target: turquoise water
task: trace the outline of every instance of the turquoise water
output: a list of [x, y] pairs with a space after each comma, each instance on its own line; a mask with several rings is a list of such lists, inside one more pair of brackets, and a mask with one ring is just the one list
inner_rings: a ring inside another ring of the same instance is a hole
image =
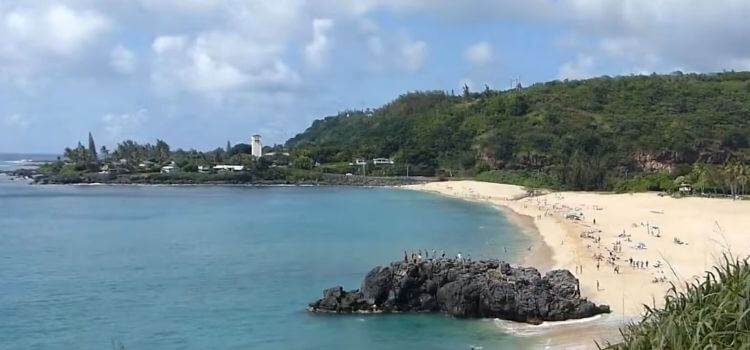
[[307, 303], [320, 296], [322, 289], [338, 284], [355, 289], [370, 267], [401, 258], [404, 250], [445, 249], [452, 255], [460, 250], [474, 258], [493, 257], [515, 260], [515, 255], [503, 257], [503, 247], [514, 253], [528, 241], [493, 208], [406, 190], [326, 187], [320, 188], [46, 186], [20, 185], [0, 175], [0, 349], [111, 349], [113, 341], [130, 349], [469, 349], [472, 344], [487, 349], [512, 349], [521, 346], [518, 338], [504, 334], [491, 321], [454, 319], [440, 315], [315, 315], [303, 311]]

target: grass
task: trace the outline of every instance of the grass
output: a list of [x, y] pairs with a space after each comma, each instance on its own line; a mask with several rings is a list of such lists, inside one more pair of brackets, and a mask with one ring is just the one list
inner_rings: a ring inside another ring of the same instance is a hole
[[684, 290], [679, 290], [673, 284], [665, 299], [665, 304], [663, 308], [646, 307], [646, 312], [641, 322], [629, 324], [622, 329], [623, 343], [610, 345], [605, 349], [619, 350], [662, 349], [687, 350], [750, 349], [750, 269], [747, 259], [740, 260], [731, 258], [725, 255], [723, 263], [707, 272], [703, 279], [687, 284]]

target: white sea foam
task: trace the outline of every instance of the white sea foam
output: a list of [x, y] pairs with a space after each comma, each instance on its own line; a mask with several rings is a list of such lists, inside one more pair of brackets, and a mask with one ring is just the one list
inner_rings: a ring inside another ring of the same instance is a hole
[[496, 319], [493, 320], [495, 325], [509, 334], [520, 336], [535, 336], [550, 331], [569, 329], [573, 329], [581, 327], [591, 327], [590, 323], [596, 323], [596, 326], [609, 326], [616, 327], [622, 324], [624, 320], [621, 317], [597, 315], [589, 318], [560, 321], [548, 321], [535, 325], [518, 322]]

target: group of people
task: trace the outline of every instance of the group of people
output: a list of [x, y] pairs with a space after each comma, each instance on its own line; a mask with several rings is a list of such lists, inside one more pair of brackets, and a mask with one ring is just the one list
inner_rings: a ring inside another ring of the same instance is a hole
[[[411, 262], [416, 263], [425, 260], [446, 259], [446, 254], [445, 250], [441, 250], [439, 255], [435, 249], [430, 250], [424, 249], [426, 250], [411, 251], [410, 254], [405, 251], [404, 250], [403, 261], [405, 263]], [[471, 257], [469, 253], [465, 258], [462, 253], [459, 251], [456, 255], [456, 260], [461, 261], [465, 260], [470, 261]]]
[[649, 264], [647, 260], [645, 261], [641, 261], [632, 259], [632, 256], [629, 260], [630, 266], [634, 269], [636, 268], [641, 269], [647, 269]]

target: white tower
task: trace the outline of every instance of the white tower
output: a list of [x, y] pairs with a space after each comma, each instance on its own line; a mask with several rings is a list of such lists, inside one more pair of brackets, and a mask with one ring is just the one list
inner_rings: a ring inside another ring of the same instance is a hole
[[263, 157], [262, 156], [262, 152], [261, 135], [255, 134], [257, 135], [252, 135], [251, 144], [252, 151], [252, 155], [257, 158]]

